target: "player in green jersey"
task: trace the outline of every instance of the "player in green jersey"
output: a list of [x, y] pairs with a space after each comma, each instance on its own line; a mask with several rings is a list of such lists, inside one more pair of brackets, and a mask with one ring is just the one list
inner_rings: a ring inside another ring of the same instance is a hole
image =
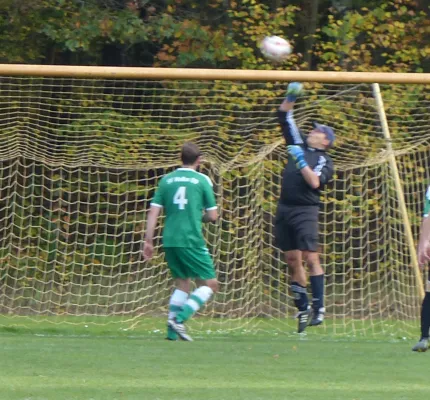
[[[209, 177], [196, 171], [201, 161], [200, 149], [194, 143], [184, 143], [181, 152], [182, 167], [164, 176], [161, 180], [152, 201], [147, 221], [143, 254], [145, 260], [151, 259], [154, 250], [153, 239], [158, 217], [163, 208], [165, 215], [165, 223], [162, 236], [162, 242], [166, 260], [172, 276], [175, 280], [175, 289], [170, 299], [168, 321], [168, 334], [167, 339], [175, 340], [179, 337], [187, 341], [193, 341], [187, 333], [184, 323], [209, 300], [213, 293], [217, 292], [218, 286], [214, 265], [204, 240], [202, 232], [202, 222], [215, 222], [218, 217], [217, 207], [212, 183]], [[191, 279], [196, 279], [197, 289], [189, 295], [191, 287]]]
[[[430, 209], [430, 186], [429, 186], [426, 193], [423, 220], [421, 226], [418, 249], [418, 261], [420, 266], [423, 267], [428, 264], [430, 257], [430, 215], [429, 217]], [[412, 351], [423, 352], [427, 351], [429, 344], [430, 316], [430, 269], [426, 288], [425, 296], [422, 303], [421, 314], [421, 321], [420, 325], [421, 329], [421, 337], [417, 344], [413, 347]]]

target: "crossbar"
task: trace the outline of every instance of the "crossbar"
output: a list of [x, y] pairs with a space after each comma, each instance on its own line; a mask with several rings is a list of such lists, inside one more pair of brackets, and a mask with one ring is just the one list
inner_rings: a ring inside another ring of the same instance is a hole
[[76, 66], [52, 65], [9, 64], [0, 64], [0, 76], [23, 76], [46, 77], [93, 78], [118, 79], [143, 79], [158, 80], [162, 79], [175, 80], [217, 80], [240, 81], [287, 81], [320, 82], [367, 83], [430, 84], [430, 73], [400, 73], [378, 72], [347, 72], [325, 71], [296, 71], [262, 70], [222, 69], [167, 68], [137, 67]]

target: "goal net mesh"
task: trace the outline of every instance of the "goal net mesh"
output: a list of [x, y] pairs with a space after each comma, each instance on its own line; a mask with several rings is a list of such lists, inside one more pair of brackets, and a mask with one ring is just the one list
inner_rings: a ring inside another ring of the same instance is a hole
[[[147, 210], [160, 177], [178, 167], [180, 144], [190, 140], [201, 146], [205, 161], [201, 170], [212, 178], [220, 210], [220, 222], [205, 226], [205, 235], [217, 269], [221, 290], [191, 324], [193, 330], [201, 332], [295, 332], [294, 306], [289, 291], [289, 273], [280, 251], [274, 247], [273, 225], [282, 171], [286, 163], [286, 147], [277, 123], [276, 110], [285, 95], [286, 83], [248, 82], [0, 77], [0, 274], [0, 324], [24, 324], [31, 320], [56, 324], [117, 324], [125, 329], [138, 326], [151, 330], [161, 321], [165, 321], [172, 284], [160, 245], [161, 232], [158, 228], [154, 260], [142, 262], [140, 251]], [[381, 332], [398, 337], [417, 333], [420, 305], [418, 281], [413, 269], [395, 178], [389, 159], [393, 154], [398, 167], [415, 242], [418, 236], [425, 190], [429, 180], [430, 87], [415, 85], [381, 85], [381, 91], [391, 135], [389, 143], [384, 137], [371, 85], [307, 83], [305, 95], [296, 103], [295, 120], [305, 133], [315, 120], [333, 126], [338, 137], [332, 154], [335, 164], [335, 180], [322, 195], [320, 250], [326, 275], [327, 322], [319, 331], [335, 335], [372, 336]]]

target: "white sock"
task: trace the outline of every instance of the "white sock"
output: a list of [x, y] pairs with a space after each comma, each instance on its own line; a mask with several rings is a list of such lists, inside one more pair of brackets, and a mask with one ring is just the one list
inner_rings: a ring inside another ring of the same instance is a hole
[[213, 293], [213, 290], [207, 286], [203, 286], [198, 288], [190, 295], [188, 299], [185, 303], [183, 307], [183, 311], [181, 313], [179, 317], [184, 319], [184, 321], [188, 319], [203, 306], [209, 300]]
[[182, 307], [187, 300], [188, 298], [188, 293], [180, 290], [176, 288], [172, 295], [169, 302], [169, 306], [168, 319], [173, 319], [177, 314], [177, 313], [181, 311]]

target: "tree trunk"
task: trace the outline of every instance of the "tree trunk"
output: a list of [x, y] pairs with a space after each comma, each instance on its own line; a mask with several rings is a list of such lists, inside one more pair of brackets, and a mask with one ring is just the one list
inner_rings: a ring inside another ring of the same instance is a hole
[[318, 10], [319, 0], [310, 0], [310, 13], [308, 23], [308, 27], [306, 33], [306, 39], [304, 45], [304, 60], [307, 64], [309, 69], [312, 69], [312, 50], [315, 40], [314, 35], [316, 31], [318, 22]]

